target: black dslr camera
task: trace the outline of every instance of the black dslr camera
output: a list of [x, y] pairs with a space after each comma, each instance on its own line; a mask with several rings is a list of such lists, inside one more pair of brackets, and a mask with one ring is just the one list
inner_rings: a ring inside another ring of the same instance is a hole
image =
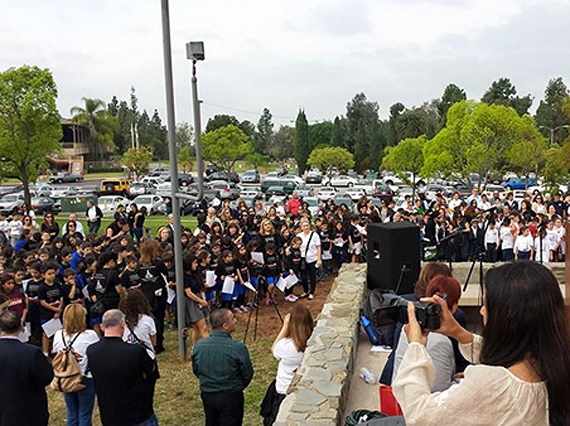
[[[381, 302], [374, 311], [373, 322], [376, 328], [392, 324], [396, 322], [408, 323], [408, 318], [407, 305], [409, 301], [397, 295], [390, 293], [385, 293], [381, 295]], [[416, 318], [422, 329], [435, 330], [440, 328], [440, 323], [441, 307], [436, 303], [430, 303], [414, 302]]]

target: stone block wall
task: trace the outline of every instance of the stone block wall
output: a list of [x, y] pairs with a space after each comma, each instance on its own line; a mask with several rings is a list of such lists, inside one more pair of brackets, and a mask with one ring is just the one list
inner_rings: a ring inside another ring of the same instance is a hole
[[318, 317], [314, 331], [309, 341], [300, 367], [281, 406], [275, 426], [336, 426], [340, 424], [353, 367], [358, 339], [359, 311], [363, 304], [366, 293], [366, 264], [344, 264], [332, 287], [326, 302]]

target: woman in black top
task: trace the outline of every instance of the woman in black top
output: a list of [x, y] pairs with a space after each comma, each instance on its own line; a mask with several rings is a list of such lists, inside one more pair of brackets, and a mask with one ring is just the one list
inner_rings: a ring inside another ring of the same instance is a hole
[[143, 242], [140, 247], [140, 263], [139, 270], [141, 278], [141, 290], [148, 299], [152, 309], [152, 313], [155, 320], [157, 331], [157, 339], [156, 354], [160, 353], [164, 351], [163, 340], [164, 342], [164, 322], [167, 303], [167, 292], [166, 290], [168, 271], [164, 263], [160, 258], [160, 253], [161, 247], [159, 242], [155, 240], [149, 240]]
[[144, 206], [135, 214], [134, 219], [133, 226], [132, 230], [137, 242], [140, 243], [143, 237], [143, 233], [144, 225], [147, 213], [147, 208]]
[[49, 233], [51, 242], [59, 235], [60, 228], [58, 223], [54, 220], [54, 216], [51, 212], [45, 214], [43, 222], [41, 226], [41, 231]]
[[117, 259], [117, 253], [110, 251], [106, 251], [99, 256], [97, 272], [92, 277], [88, 286], [88, 290], [91, 302], [93, 302], [94, 306], [99, 306], [98, 303], [102, 304], [102, 312], [92, 309], [92, 316], [91, 320], [94, 325], [96, 330], [98, 330], [101, 319], [103, 313], [109, 310], [118, 308], [120, 298], [119, 294], [123, 291], [119, 275], [116, 269]]

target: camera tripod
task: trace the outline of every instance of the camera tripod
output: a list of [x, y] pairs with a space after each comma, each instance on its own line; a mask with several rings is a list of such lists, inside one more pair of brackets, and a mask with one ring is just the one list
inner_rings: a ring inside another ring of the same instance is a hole
[[[253, 340], [256, 341], [258, 325], [259, 309], [262, 302], [262, 298], [261, 289], [265, 282], [266, 281], [264, 277], [258, 277], [257, 282], [257, 290], [255, 293], [255, 298], [254, 303], [255, 307], [255, 314], [254, 331]], [[268, 293], [270, 299], [277, 315], [283, 324], [283, 319], [277, 306], [274, 296], [270, 294], [268, 289], [265, 289]], [[253, 308], [249, 313], [245, 331], [244, 336], [242, 342], [245, 343], [247, 338], [248, 333], [251, 321], [254, 312]]]

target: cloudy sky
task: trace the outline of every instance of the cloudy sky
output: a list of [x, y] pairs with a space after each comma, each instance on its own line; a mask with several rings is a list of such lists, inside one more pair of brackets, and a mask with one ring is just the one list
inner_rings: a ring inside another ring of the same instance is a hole
[[[329, 119], [344, 113], [346, 103], [359, 91], [380, 104], [380, 116], [387, 117], [390, 104], [400, 101], [409, 107], [440, 96], [447, 83], [454, 82], [466, 90], [469, 98], [479, 98], [495, 79], [508, 76], [521, 94], [533, 93], [536, 107], [550, 78], [561, 76], [570, 84], [569, 0], [205, 0], [170, 0], [177, 121], [191, 121], [190, 66], [185, 57], [185, 42], [192, 40], [204, 40], [208, 59], [199, 65], [199, 88], [204, 120], [218, 113], [229, 113], [255, 122], [264, 107], [269, 107], [277, 124], [287, 124], [294, 119], [299, 108], [304, 107], [310, 121]], [[58, 105], [63, 116], [68, 116], [70, 107], [80, 104], [82, 97], [95, 97], [108, 101], [115, 93], [119, 98], [128, 99], [130, 86], [136, 86], [141, 108], [158, 108], [165, 121], [165, 102], [160, 0], [99, 0], [95, 1], [43, 0], [1, 1], [0, 70], [29, 63], [52, 69], [59, 88]]]

